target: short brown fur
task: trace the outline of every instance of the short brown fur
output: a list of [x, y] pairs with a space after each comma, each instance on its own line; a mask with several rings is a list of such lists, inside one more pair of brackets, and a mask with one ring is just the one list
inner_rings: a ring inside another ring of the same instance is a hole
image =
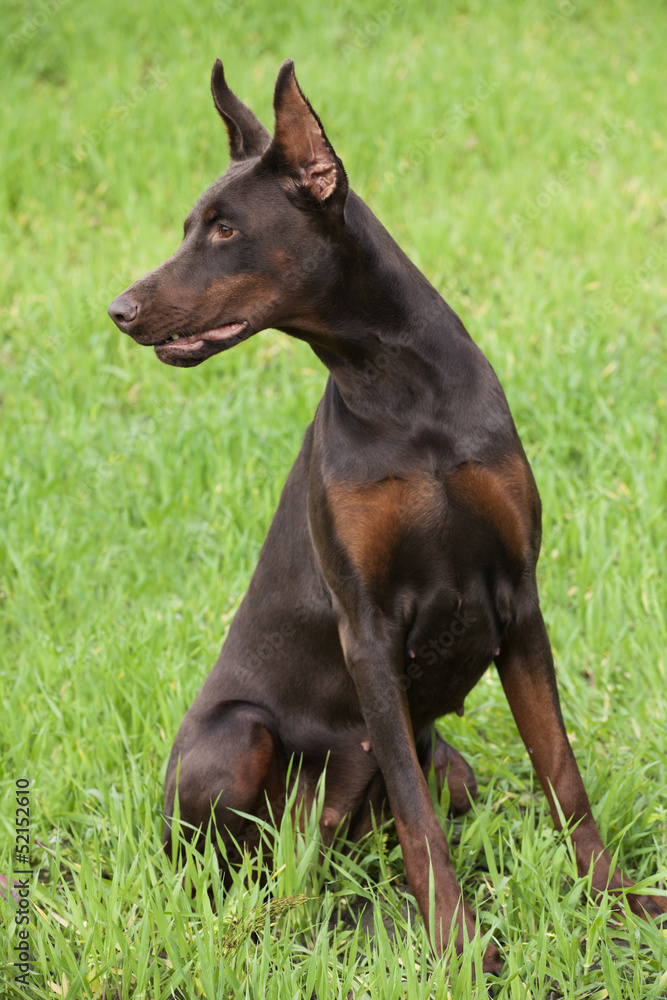
[[376, 483], [334, 483], [327, 488], [327, 497], [333, 516], [336, 532], [349, 558], [367, 584], [381, 577], [388, 568], [392, 552], [402, 532], [415, 527], [427, 528], [436, 524], [443, 501], [442, 489], [436, 480], [427, 478], [402, 479], [391, 477]]
[[505, 465], [494, 467], [468, 462], [458, 468], [448, 479], [448, 486], [454, 496], [495, 526], [496, 530], [512, 560], [518, 563], [525, 563], [531, 555], [532, 532], [531, 528], [535, 520], [535, 491], [526, 465], [519, 456], [512, 456]]

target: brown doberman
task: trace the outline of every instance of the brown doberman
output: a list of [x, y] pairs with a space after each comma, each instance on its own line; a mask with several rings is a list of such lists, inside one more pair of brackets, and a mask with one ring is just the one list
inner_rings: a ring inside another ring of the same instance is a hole
[[[202, 195], [185, 221], [183, 242], [172, 257], [124, 291], [108, 309], [118, 327], [171, 366], [192, 367], [270, 327], [306, 341], [331, 374], [284, 490], [254, 574], [214, 668], [181, 724], [169, 762], [166, 783], [167, 841], [177, 788], [181, 820], [193, 830], [207, 831], [213, 813], [222, 839], [251, 846], [258, 833], [238, 812], [257, 814], [270, 802], [278, 819], [292, 756], [300, 760], [298, 793], [308, 799], [326, 763], [326, 789], [321, 824], [327, 842], [344, 822], [352, 839], [367, 833], [388, 799], [402, 847], [407, 878], [425, 921], [432, 917], [436, 951], [443, 952], [454, 923], [457, 949], [463, 945], [462, 914], [469, 937], [475, 933], [474, 913], [463, 900], [426, 783], [430, 767], [449, 787], [452, 811], [463, 814], [477, 791], [473, 773], [460, 754], [435, 733], [434, 720], [463, 708], [464, 699], [493, 661], [557, 825], [569, 821], [580, 874], [593, 867], [594, 890], [619, 889], [633, 885], [612, 863], [602, 841], [563, 725], [550, 646], [539, 606], [535, 572], [542, 533], [539, 495], [499, 381], [456, 315], [354, 192], [318, 118], [297, 84], [291, 60], [282, 64], [275, 87], [273, 137], [228, 87], [219, 59], [211, 75], [214, 103], [228, 131], [231, 162], [225, 174]], [[637, 893], [626, 896], [635, 914], [667, 913], [666, 898]], [[499, 972], [500, 952], [490, 945], [484, 957], [484, 971]], [[433, 871], [435, 913], [429, 914], [429, 865]]]

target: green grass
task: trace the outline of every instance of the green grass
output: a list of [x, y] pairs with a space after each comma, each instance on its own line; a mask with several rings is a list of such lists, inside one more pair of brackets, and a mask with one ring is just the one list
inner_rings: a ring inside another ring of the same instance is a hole
[[[2, 809], [0, 874], [12, 875], [16, 778], [30, 778], [32, 823], [30, 941], [35, 963], [29, 988], [14, 984], [15, 904], [1, 901], [0, 996], [33, 998], [194, 997], [310, 998], [487, 997], [487, 985], [470, 986], [470, 967], [481, 960], [477, 938], [447, 976], [429, 953], [422, 922], [404, 901], [402, 858], [391, 826], [350, 857], [330, 850], [318, 866], [317, 834], [266, 830], [265, 885], [251, 861], [213, 913], [206, 889], [215, 858], [189, 859], [192, 901], [159, 849], [164, 764], [180, 720], [208, 672], [252, 572], [284, 479], [324, 385], [325, 374], [307, 347], [272, 331], [194, 370], [172, 370], [116, 332], [104, 310], [115, 294], [174, 250], [187, 209], [227, 163], [224, 133], [207, 92], [211, 64], [221, 55], [232, 87], [270, 124], [272, 83], [281, 60], [289, 55], [357, 190], [462, 317], [502, 379], [544, 500], [541, 600], [557, 659], [564, 714], [603, 835], [629, 874], [665, 889], [667, 856], [666, 495], [667, 144], [664, 51], [667, 15], [659, 0], [426, 5], [407, 0], [288, 5], [230, 0], [209, 4], [56, 1], [34, 6], [3, 4], [0, 55], [3, 64], [0, 318], [2, 525], [0, 553]], [[464, 891], [478, 906], [482, 936], [495, 936], [507, 960], [498, 998], [655, 998], [667, 995], [667, 939], [663, 930], [592, 903], [573, 866], [569, 843], [554, 834], [498, 681], [490, 672], [467, 702], [465, 718], [445, 718], [439, 725], [475, 767], [481, 793], [474, 814], [445, 826]], [[377, 926], [373, 937], [355, 917], [365, 900]]]

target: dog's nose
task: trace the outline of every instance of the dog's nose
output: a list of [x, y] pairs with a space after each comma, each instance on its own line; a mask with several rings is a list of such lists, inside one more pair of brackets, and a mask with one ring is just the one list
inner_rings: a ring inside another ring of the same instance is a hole
[[121, 295], [112, 302], [108, 308], [108, 314], [115, 323], [123, 332], [127, 332], [130, 325], [136, 317], [139, 309], [138, 304]]

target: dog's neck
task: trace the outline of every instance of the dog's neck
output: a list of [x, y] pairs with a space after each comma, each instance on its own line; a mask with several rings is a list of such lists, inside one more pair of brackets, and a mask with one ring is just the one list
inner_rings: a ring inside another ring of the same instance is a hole
[[405, 422], [415, 410], [445, 415], [456, 399], [477, 397], [479, 381], [498, 383], [481, 351], [475, 346], [457, 315], [407, 256], [367, 206], [354, 192], [350, 192], [345, 209], [345, 226], [340, 251], [335, 259], [340, 266], [323, 284], [321, 309], [302, 324], [282, 328], [308, 343], [331, 374], [338, 405], [362, 420], [385, 412], [391, 421]]

